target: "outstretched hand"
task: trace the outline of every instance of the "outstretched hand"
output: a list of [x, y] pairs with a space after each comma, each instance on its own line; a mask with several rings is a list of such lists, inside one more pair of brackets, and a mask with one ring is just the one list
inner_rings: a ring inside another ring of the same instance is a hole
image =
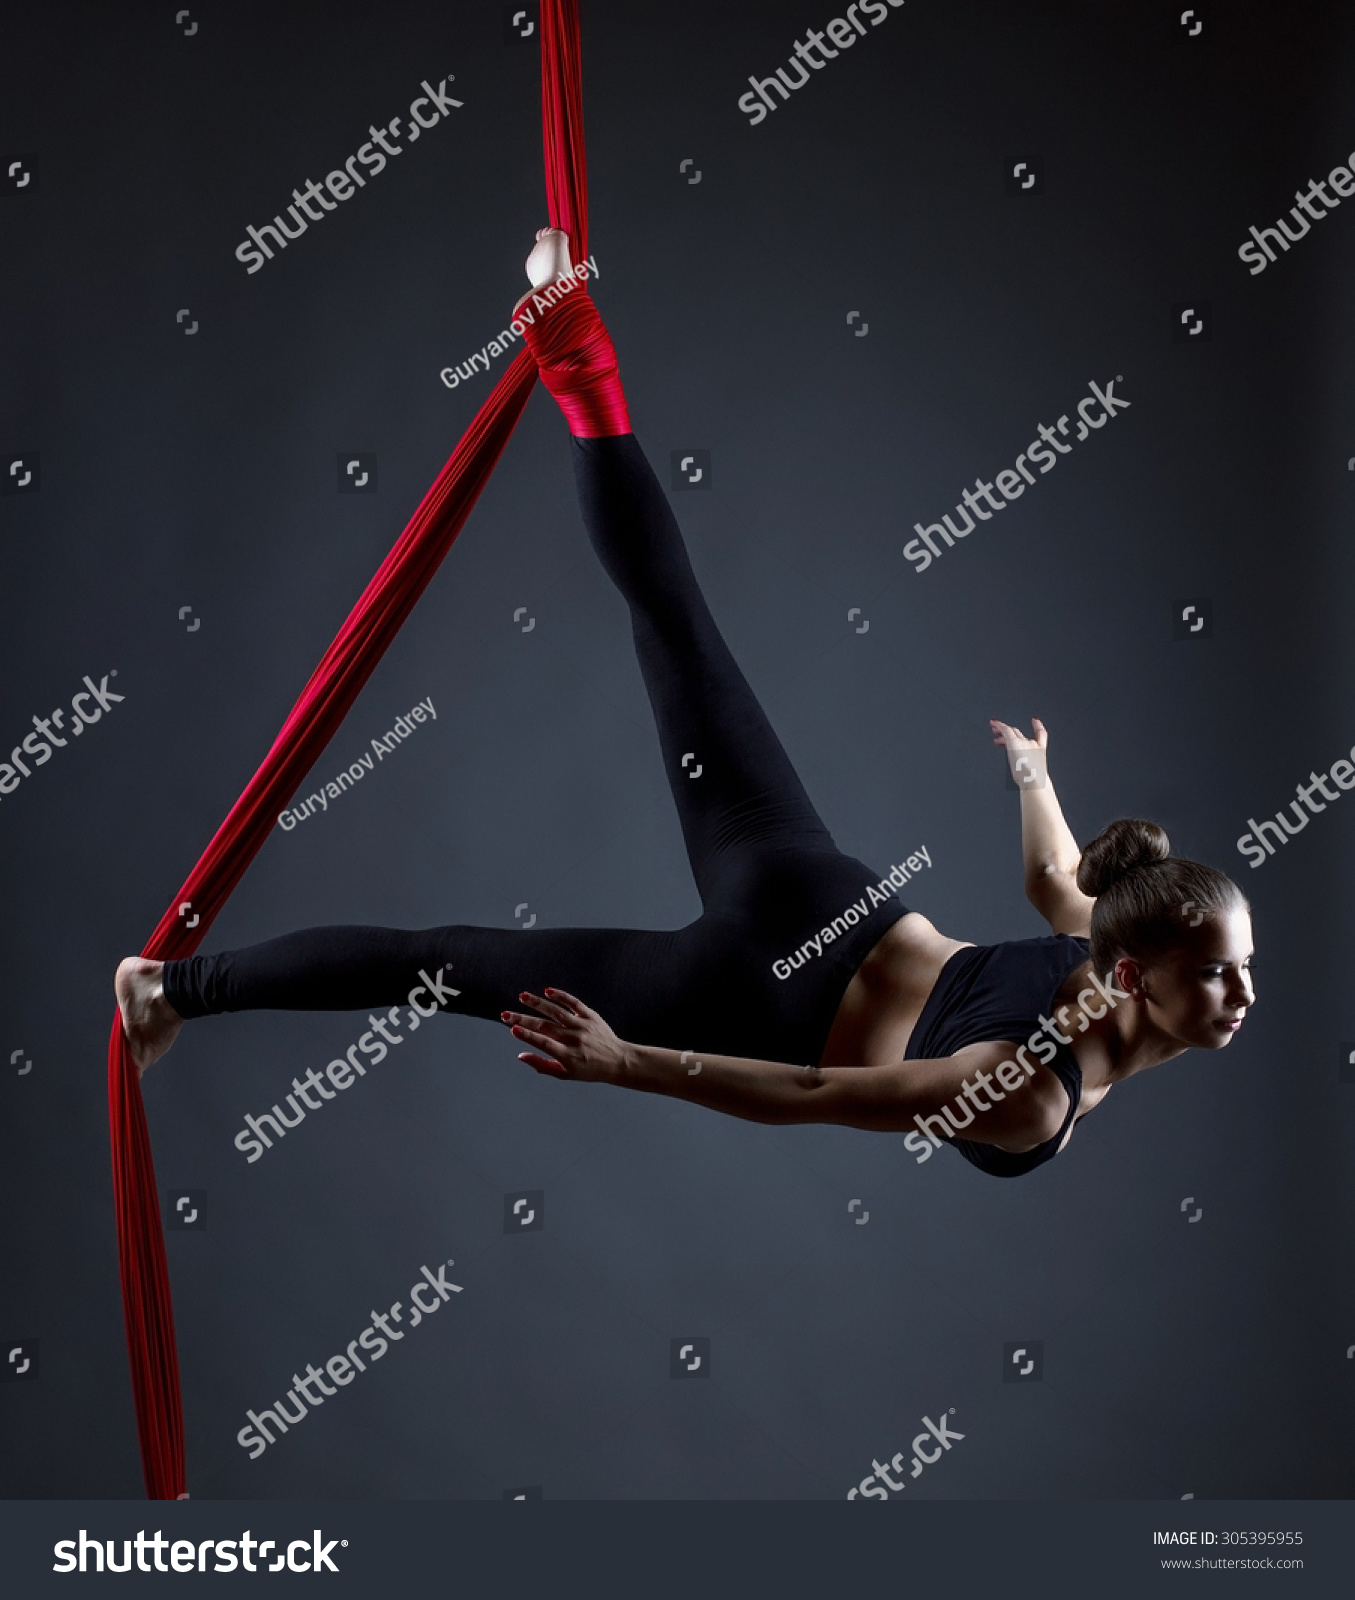
[[1015, 764], [1022, 752], [1036, 751], [1045, 752], [1048, 740], [1048, 730], [1039, 719], [1032, 717], [1033, 737], [1027, 737], [1020, 729], [995, 719], [989, 719], [995, 745], [1007, 747], [1009, 768], [1015, 781], [1021, 784], [1021, 776], [1016, 770]]
[[616, 1081], [624, 1067], [626, 1047], [600, 1015], [568, 992], [547, 987], [542, 998], [524, 991], [518, 998], [539, 1013], [538, 1017], [504, 1011], [501, 1015], [516, 1040], [534, 1047], [517, 1057], [543, 1074], [586, 1081]]

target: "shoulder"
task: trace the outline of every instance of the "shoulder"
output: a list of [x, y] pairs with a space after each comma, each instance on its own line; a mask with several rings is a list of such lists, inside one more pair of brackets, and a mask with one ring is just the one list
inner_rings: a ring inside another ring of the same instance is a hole
[[[973, 1141], [987, 1143], [1014, 1154], [1029, 1152], [1057, 1136], [1069, 1114], [1073, 1098], [1058, 1075], [1048, 1066], [1032, 1062], [1033, 1074], [1017, 1062], [1018, 1044], [988, 1041], [963, 1048], [952, 1059], [963, 1075], [982, 1084], [984, 1093], [992, 1098], [991, 1108], [983, 1112], [963, 1136]], [[988, 1081], [976, 1076], [982, 1071]]]

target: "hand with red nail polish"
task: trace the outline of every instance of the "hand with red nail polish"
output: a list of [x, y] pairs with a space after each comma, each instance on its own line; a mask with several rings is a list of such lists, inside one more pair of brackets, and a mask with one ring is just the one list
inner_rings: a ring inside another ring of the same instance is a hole
[[516, 1039], [533, 1047], [518, 1057], [544, 1075], [588, 1081], [618, 1082], [624, 1072], [630, 1047], [620, 1040], [601, 1016], [568, 992], [547, 987], [540, 998], [524, 990], [519, 998], [539, 1016], [501, 1012]]

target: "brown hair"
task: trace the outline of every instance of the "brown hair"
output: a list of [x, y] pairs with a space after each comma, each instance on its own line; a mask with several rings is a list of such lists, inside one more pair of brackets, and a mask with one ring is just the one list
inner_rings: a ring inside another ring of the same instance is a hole
[[1169, 838], [1158, 824], [1140, 819], [1121, 819], [1113, 822], [1083, 849], [1077, 873], [1078, 888], [1096, 901], [1091, 918], [1091, 958], [1098, 974], [1110, 971], [1122, 955], [1143, 961], [1181, 944], [1204, 916], [1250, 906], [1238, 885], [1223, 872], [1204, 864], [1171, 855]]

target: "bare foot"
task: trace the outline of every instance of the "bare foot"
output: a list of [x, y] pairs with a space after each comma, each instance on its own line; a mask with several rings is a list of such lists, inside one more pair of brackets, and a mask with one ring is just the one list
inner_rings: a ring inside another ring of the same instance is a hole
[[115, 990], [124, 1030], [139, 1077], [171, 1048], [183, 1024], [183, 1020], [164, 997], [162, 979], [164, 963], [130, 956], [119, 964], [115, 978]]
[[526, 271], [532, 286], [514, 306], [514, 315], [534, 291], [571, 273], [568, 235], [561, 230], [548, 227], [538, 230], [535, 244], [526, 262]]

